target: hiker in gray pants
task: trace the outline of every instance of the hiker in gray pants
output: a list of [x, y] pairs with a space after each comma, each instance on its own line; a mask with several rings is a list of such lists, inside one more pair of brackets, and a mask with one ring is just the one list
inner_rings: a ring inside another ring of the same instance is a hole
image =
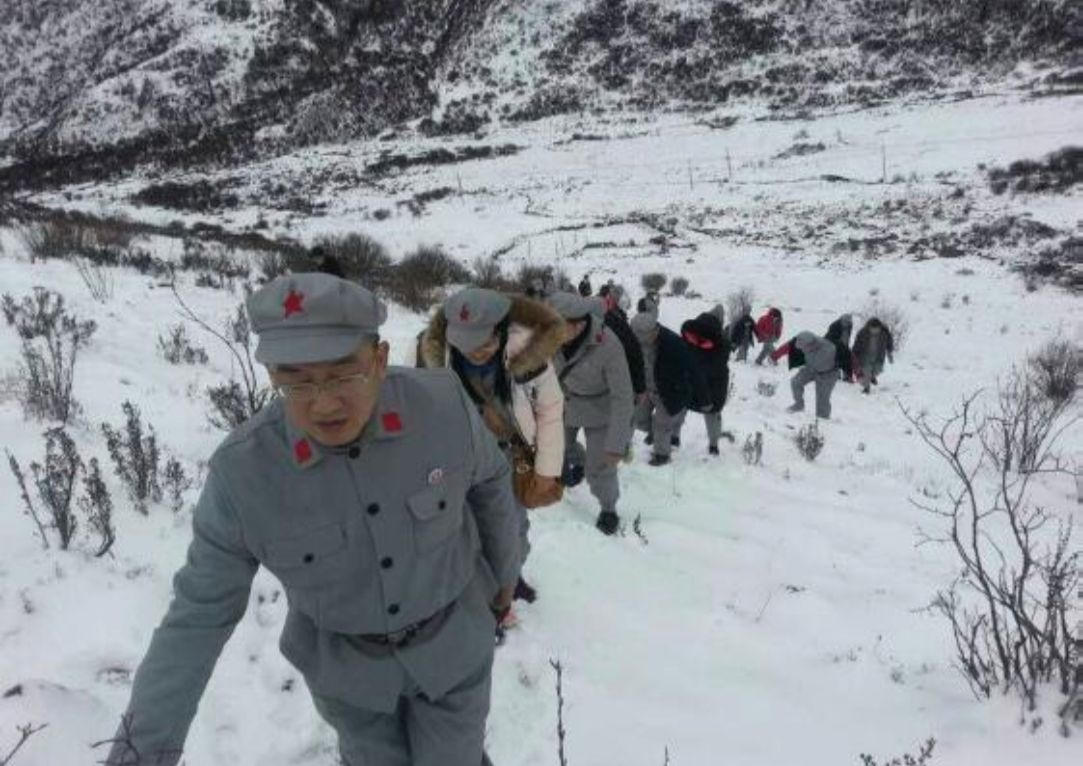
[[804, 410], [804, 389], [811, 381], [816, 383], [816, 414], [818, 418], [831, 419], [831, 395], [838, 378], [837, 348], [836, 344], [811, 332], [805, 331], [800, 333], [777, 350], [771, 357], [776, 361], [783, 356], [788, 356], [789, 368], [801, 367], [790, 381], [794, 402], [787, 410], [791, 412], [799, 412]]

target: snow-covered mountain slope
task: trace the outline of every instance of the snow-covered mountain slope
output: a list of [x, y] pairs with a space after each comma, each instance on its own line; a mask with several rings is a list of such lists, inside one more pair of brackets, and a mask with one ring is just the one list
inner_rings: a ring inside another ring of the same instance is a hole
[[878, 103], [902, 97], [980, 91], [997, 84], [1042, 91], [1079, 89], [1078, 51], [1083, 27], [1078, 4], [1065, 0], [959, 3], [952, 0], [835, 0], [825, 4], [796, 0], [684, 0], [662, 3], [644, 0], [441, 0], [415, 4], [398, 0], [109, 0], [101, 2], [10, 0], [0, 10], [0, 149], [19, 158], [17, 166], [0, 173], [5, 188], [111, 175], [139, 163], [174, 165], [233, 162], [298, 146], [372, 135], [413, 120], [423, 132], [468, 134], [503, 123], [618, 108], [691, 110], [737, 102], [756, 102], [785, 113]]
[[[327, 146], [216, 174], [171, 174], [153, 181], [230, 183], [237, 203], [208, 213], [132, 204], [150, 181], [139, 177], [36, 196], [40, 203], [179, 226], [208, 223], [311, 243], [321, 235], [364, 230], [398, 255], [422, 243], [440, 244], [464, 263], [495, 252], [507, 271], [521, 264], [554, 264], [572, 277], [615, 278], [636, 292], [642, 274], [660, 272], [690, 280], [688, 295], [662, 297], [661, 319], [672, 328], [746, 284], [755, 290], [757, 311], [774, 304], [786, 313], [786, 332], [819, 331], [845, 310], [866, 316], [875, 302], [896, 306], [909, 319], [909, 336], [872, 396], [840, 383], [823, 453], [811, 464], [798, 455], [792, 438], [810, 417], [786, 414], [788, 373], [734, 363], [735, 390], [724, 416], [738, 443], [709, 459], [702, 421], [690, 416], [673, 466], [651, 469], [643, 442], [621, 474], [626, 535], [605, 539], [592, 527], [596, 507], [585, 488], [574, 489], [560, 505], [535, 513], [528, 576], [541, 592], [537, 604], [521, 608], [522, 626], [499, 651], [488, 739], [499, 766], [556, 764], [556, 704], [550, 658], [563, 662], [567, 761], [575, 766], [664, 764], [751, 766], [859, 764], [862, 751], [884, 760], [936, 738], [933, 766], [1066, 766], [1079, 762], [1079, 734], [1059, 735], [1049, 689], [1024, 726], [1014, 697], [975, 702], [956, 667], [949, 627], [925, 607], [958, 572], [951, 550], [915, 543], [939, 522], [910, 501], [946, 496], [951, 479], [900, 414], [899, 403], [937, 417], [951, 412], [963, 395], [993, 383], [1050, 337], [1083, 342], [1083, 306], [1067, 290], [1025, 282], [1002, 263], [1079, 235], [1079, 186], [1055, 193], [991, 189], [987, 169], [1058, 150], [1079, 133], [1081, 98], [1027, 99], [1012, 94], [950, 103], [867, 109], [799, 122], [757, 121], [755, 110], [721, 110], [698, 117], [645, 114], [549, 120], [500, 129], [491, 138], [515, 150], [465, 162], [455, 150], [479, 145], [442, 137]], [[169, 366], [157, 355], [156, 339], [182, 319], [161, 279], [106, 267], [114, 291], [106, 303], [93, 302], [74, 262], [31, 262], [17, 231], [1, 229], [0, 289], [18, 298], [40, 284], [62, 292], [77, 315], [99, 325], [75, 372], [75, 394], [84, 410], [69, 430], [85, 457], [99, 457], [116, 504], [118, 535], [113, 557], [93, 559], [82, 535], [71, 552], [42, 551], [10, 471], [0, 477], [0, 753], [24, 722], [50, 723], [20, 751], [14, 766], [90, 763], [90, 743], [110, 736], [127, 697], [131, 673], [169, 599], [171, 574], [183, 559], [196, 484], [176, 515], [162, 503], [139, 515], [110, 471], [99, 423], [118, 424], [125, 399], [137, 403], [165, 450], [193, 477], [223, 434], [208, 424], [205, 389], [237, 373], [226, 350], [193, 326], [188, 332], [210, 355], [209, 365]], [[187, 761], [198, 766], [331, 766], [333, 736], [318, 720], [301, 681], [276, 650], [285, 607], [278, 582], [261, 572], [246, 615], [221, 658], [190, 735]], [[43, 455], [45, 424], [24, 418], [11, 377], [0, 388], [0, 442], [24, 465]], [[179, 292], [193, 309], [218, 327], [242, 300], [242, 291], [198, 287], [191, 273], [179, 272]], [[1038, 480], [1038, 499], [1060, 519], [1083, 521], [1071, 476], [1051, 475]], [[424, 317], [394, 305], [386, 331], [395, 360], [406, 360]], [[13, 329], [0, 325], [1, 373], [14, 376], [21, 352]], [[158, 235], [137, 244], [166, 260], [182, 258], [181, 242]], [[763, 464], [745, 466], [738, 447], [755, 431], [764, 434]], [[1079, 461], [1083, 440], [1078, 425], [1063, 436], [1065, 455]], [[285, 204], [292, 195], [313, 205], [303, 212]], [[638, 516], [645, 543], [630, 528]]]

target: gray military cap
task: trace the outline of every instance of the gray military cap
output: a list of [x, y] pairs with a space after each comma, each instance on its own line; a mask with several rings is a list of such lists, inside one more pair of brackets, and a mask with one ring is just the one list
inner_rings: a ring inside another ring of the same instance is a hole
[[467, 288], [449, 297], [442, 308], [447, 322], [447, 340], [455, 348], [463, 353], [470, 353], [486, 343], [492, 336], [496, 326], [508, 315], [511, 305], [511, 299], [507, 296], [492, 290], [480, 288]]
[[260, 337], [254, 357], [263, 364], [301, 364], [331, 361], [347, 357], [356, 351], [365, 339], [376, 336], [387, 315], [386, 305], [371, 292], [357, 284], [325, 273], [303, 273], [278, 277], [251, 295], [245, 302], [253, 329]]
[[563, 319], [575, 321], [583, 319], [592, 314], [598, 312], [600, 302], [596, 299], [565, 291], [558, 291], [548, 297], [547, 301]]

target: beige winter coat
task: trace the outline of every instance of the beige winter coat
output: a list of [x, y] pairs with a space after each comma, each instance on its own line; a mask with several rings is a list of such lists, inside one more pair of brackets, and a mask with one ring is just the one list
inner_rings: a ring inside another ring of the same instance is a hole
[[[511, 383], [512, 410], [520, 432], [527, 443], [535, 447], [535, 469], [538, 475], [557, 478], [562, 472], [564, 449], [564, 398], [560, 383], [550, 361], [562, 342], [563, 320], [548, 306], [521, 296], [512, 296], [508, 340], [505, 351], [505, 367]], [[450, 358], [446, 335], [447, 323], [442, 311], [437, 310], [420, 341], [421, 364], [427, 367], [449, 367]]]

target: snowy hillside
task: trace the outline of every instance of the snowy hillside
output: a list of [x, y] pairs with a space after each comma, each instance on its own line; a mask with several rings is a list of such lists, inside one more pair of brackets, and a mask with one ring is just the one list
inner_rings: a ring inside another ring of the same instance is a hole
[[[787, 414], [788, 372], [733, 363], [735, 390], [724, 417], [737, 442], [710, 459], [701, 418], [690, 416], [673, 466], [650, 468], [642, 441], [621, 474], [625, 535], [605, 539], [593, 527], [595, 505], [584, 487], [534, 517], [528, 576], [541, 593], [497, 657], [488, 743], [497, 766], [557, 764], [557, 701], [550, 659], [562, 661], [567, 756], [574, 766], [683, 766], [858, 765], [863, 752], [882, 762], [936, 738], [933, 766], [1069, 766], [1083, 755], [1078, 725], [1060, 735], [1053, 688], [1043, 689], [1037, 711], [1024, 711], [1014, 696], [976, 702], [957, 668], [949, 626], [927, 606], [957, 573], [958, 562], [946, 547], [916, 543], [941, 523], [911, 501], [944, 499], [955, 485], [899, 409], [947, 417], [968, 393], [991, 386], [1050, 338], [1083, 343], [1083, 306], [1079, 301], [1080, 186], [1073, 170], [1007, 168], [1070, 147], [1083, 130], [1083, 97], [1034, 99], [1004, 93], [950, 103], [887, 105], [796, 121], [764, 120], [768, 108], [564, 117], [494, 128], [485, 139], [405, 136], [324, 146], [229, 170], [138, 175], [28, 196], [21, 201], [129, 220], [140, 226], [125, 252], [177, 263], [177, 292], [197, 314], [219, 328], [241, 302], [243, 277], [216, 279], [190, 255], [199, 237], [245, 234], [288, 245], [360, 231], [385, 244], [396, 259], [422, 244], [441, 246], [462, 263], [493, 255], [508, 275], [524, 264], [557, 266], [573, 278], [616, 279], [638, 295], [641, 276], [655, 271], [690, 280], [685, 296], [663, 295], [660, 319], [672, 328], [745, 285], [754, 289], [756, 312], [774, 304], [786, 313], [786, 335], [807, 329], [821, 334], [838, 314], [893, 305], [909, 322], [906, 341], [871, 397], [840, 384], [822, 455], [808, 463], [792, 440], [811, 417]], [[186, 334], [210, 356], [206, 364], [169, 365], [156, 345], [183, 317], [163, 275], [66, 259], [32, 260], [14, 218], [0, 233], [0, 291], [19, 299], [40, 285], [64, 294], [70, 311], [98, 325], [78, 359], [73, 392], [82, 409], [68, 430], [86, 461], [97, 457], [114, 500], [117, 538], [110, 555], [94, 559], [95, 539], [85, 519], [69, 551], [43, 550], [11, 471], [0, 475], [0, 757], [15, 742], [17, 725], [49, 723], [18, 752], [14, 766], [93, 763], [92, 743], [110, 736], [129, 693], [130, 677], [170, 596], [170, 576], [183, 559], [203, 463], [224, 434], [209, 423], [206, 390], [241, 374], [225, 348], [189, 321]], [[286, 606], [278, 582], [261, 571], [248, 610], [219, 663], [189, 737], [187, 763], [197, 766], [332, 766], [334, 736], [317, 718], [300, 678], [277, 651]], [[174, 513], [168, 495], [141, 515], [113, 472], [100, 424], [122, 425], [124, 400], [135, 402], [162, 449], [193, 481]], [[21, 343], [13, 328], [0, 324], [0, 442], [25, 467], [45, 454], [44, 422], [25, 418], [18, 396]], [[1058, 474], [1038, 478], [1034, 495], [1055, 518], [1083, 522], [1072, 477]], [[395, 361], [406, 359], [425, 316], [394, 305], [386, 331]], [[764, 435], [763, 463], [746, 465], [740, 447], [756, 431]], [[1068, 459], [1083, 461], [1083, 434], [1077, 424], [1061, 438]], [[253, 282], [265, 257], [220, 246], [229, 264], [251, 257]], [[1060, 174], [1064, 184], [1020, 184], [1026, 174]], [[1046, 261], [1058, 267], [1051, 275], [1031, 268]]]
[[411, 122], [424, 134], [469, 135], [495, 126], [552, 116], [631, 110], [690, 110], [756, 102], [788, 115], [908, 98], [936, 99], [1006, 88], [1042, 94], [1079, 92], [1078, 53], [1083, 24], [1078, 4], [1065, 0], [959, 3], [952, 0], [835, 0], [825, 3], [790, 0], [654, 2], [650, 0], [437, 0], [419, 4], [394, 0], [110, 0], [88, 3], [71, 0], [7, 0], [0, 9], [0, 151], [19, 161], [0, 175], [0, 189], [105, 177], [137, 165], [183, 165], [232, 163], [294, 147], [367, 136]]

